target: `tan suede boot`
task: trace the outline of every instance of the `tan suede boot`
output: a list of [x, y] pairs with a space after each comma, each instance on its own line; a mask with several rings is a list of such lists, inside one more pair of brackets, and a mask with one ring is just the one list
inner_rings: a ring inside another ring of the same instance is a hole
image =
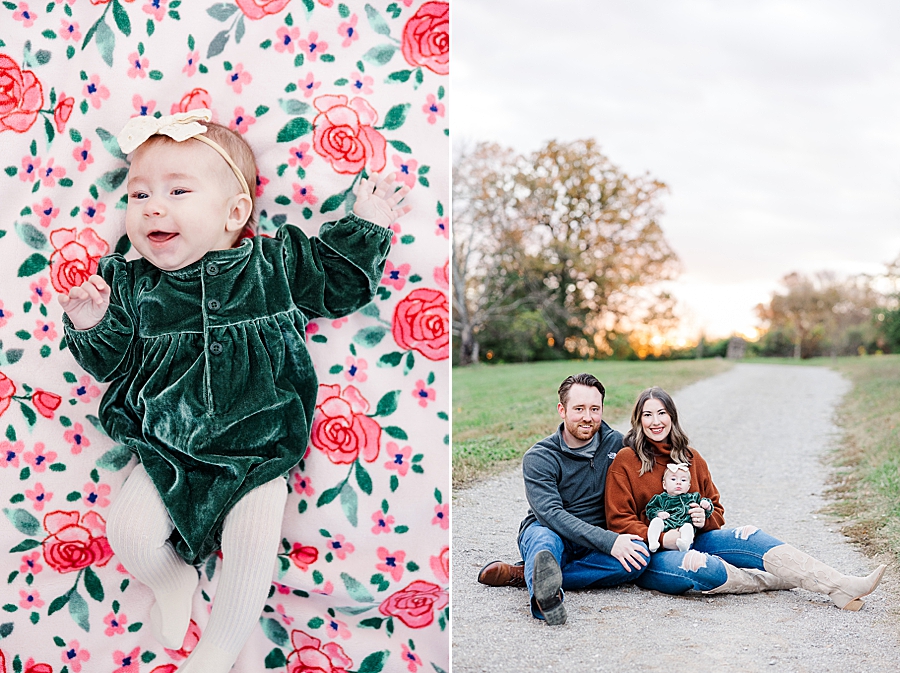
[[798, 587], [814, 592], [825, 593], [839, 608], [855, 611], [860, 609], [864, 603], [860, 599], [873, 591], [881, 580], [886, 567], [882, 565], [866, 577], [860, 577], [844, 575], [832, 568], [790, 545], [785, 544], [773, 548], [764, 555], [763, 562], [767, 571]]
[[772, 574], [754, 569], [745, 569], [736, 567], [723, 561], [727, 575], [725, 583], [711, 590], [701, 593], [708, 594], [741, 594], [790, 589], [795, 586], [779, 578]]

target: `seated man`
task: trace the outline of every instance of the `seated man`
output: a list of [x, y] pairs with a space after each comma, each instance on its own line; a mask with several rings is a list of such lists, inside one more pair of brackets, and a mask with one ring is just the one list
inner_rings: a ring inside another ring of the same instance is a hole
[[601, 420], [605, 388], [594, 376], [584, 373], [564, 379], [558, 390], [558, 409], [562, 422], [555, 433], [534, 445], [523, 457], [523, 473], [530, 510], [520, 526], [518, 544], [525, 565], [512, 565], [497, 561], [488, 564], [479, 572], [478, 581], [489, 586], [527, 586], [531, 597], [532, 615], [552, 625], [565, 624], [566, 616], [562, 590], [613, 586], [636, 579], [646, 567], [649, 551], [639, 536], [606, 531], [604, 500], [606, 473], [612, 460], [623, 445], [623, 436]]

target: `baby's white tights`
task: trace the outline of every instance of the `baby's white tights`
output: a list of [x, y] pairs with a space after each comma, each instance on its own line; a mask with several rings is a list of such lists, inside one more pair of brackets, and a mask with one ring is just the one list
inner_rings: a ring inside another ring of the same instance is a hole
[[[210, 618], [199, 642], [188, 659], [179, 669], [179, 673], [228, 673], [258, 621], [272, 581], [272, 564], [278, 552], [287, 491], [284, 478], [277, 478], [251, 491], [234, 506], [225, 519], [222, 536], [222, 569]], [[107, 537], [114, 552], [128, 571], [152, 590], [156, 599], [150, 618], [152, 632], [159, 642], [169, 649], [180, 649], [190, 621], [192, 601], [198, 580], [197, 571], [181, 559], [168, 541], [173, 525], [156, 490], [142, 465], [137, 465], [111, 507], [107, 524]]]

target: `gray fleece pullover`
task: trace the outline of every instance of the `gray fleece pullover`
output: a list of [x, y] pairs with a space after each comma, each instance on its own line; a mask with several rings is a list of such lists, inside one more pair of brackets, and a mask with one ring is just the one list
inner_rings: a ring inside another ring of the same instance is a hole
[[599, 432], [599, 446], [592, 458], [580, 456], [566, 445], [562, 437], [562, 423], [555, 434], [535, 444], [523, 457], [523, 472], [526, 494], [530, 509], [520, 526], [519, 535], [528, 526], [537, 521], [570, 542], [609, 554], [618, 535], [606, 529], [604, 498], [606, 475], [613, 458], [623, 445], [623, 435], [602, 422]]

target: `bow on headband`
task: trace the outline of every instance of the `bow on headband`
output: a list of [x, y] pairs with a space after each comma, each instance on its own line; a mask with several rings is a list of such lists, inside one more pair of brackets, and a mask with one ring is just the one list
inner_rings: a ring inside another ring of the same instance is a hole
[[142, 116], [133, 117], [125, 125], [116, 138], [123, 153], [128, 154], [134, 151], [153, 135], [165, 135], [180, 143], [192, 137], [206, 144], [219, 153], [232, 169], [245, 194], [251, 195], [250, 189], [244, 176], [225, 149], [204, 135], [208, 129], [200, 121], [210, 122], [212, 116], [210, 109], [198, 109], [162, 117]]
[[674, 473], [678, 471], [678, 470], [682, 470], [689, 471], [689, 465], [685, 463], [671, 463], [667, 464], [668, 471]]

